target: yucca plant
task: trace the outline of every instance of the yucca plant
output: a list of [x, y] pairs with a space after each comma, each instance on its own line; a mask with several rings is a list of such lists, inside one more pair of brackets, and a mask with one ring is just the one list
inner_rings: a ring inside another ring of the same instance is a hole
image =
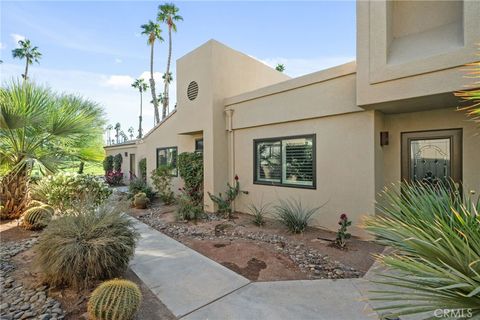
[[293, 233], [301, 233], [305, 230], [308, 225], [310, 218], [324, 205], [317, 207], [309, 208], [305, 208], [302, 204], [301, 199], [290, 198], [292, 199], [279, 199], [280, 204], [275, 206], [274, 205], [275, 214], [284, 225]]
[[399, 188], [385, 191], [383, 195], [386, 204], [378, 206], [383, 214], [367, 218], [365, 222], [365, 228], [376, 237], [377, 241], [394, 249], [391, 255], [379, 255], [378, 259], [394, 273], [379, 274], [375, 283], [386, 285], [386, 289], [371, 292], [371, 300], [389, 302], [388, 306], [377, 308], [378, 312], [388, 310], [398, 316], [402, 315], [422, 313], [431, 313], [438, 309], [467, 310], [472, 313], [472, 319], [480, 316], [480, 234], [479, 201], [462, 197], [459, 190], [443, 186], [434, 186], [423, 184], [411, 184], [405, 183]]
[[265, 216], [270, 210], [270, 203], [266, 203], [264, 204], [262, 200], [261, 202], [258, 206], [253, 203], [248, 206], [248, 210], [250, 211], [253, 216], [253, 223], [258, 226], [262, 226], [265, 225]]
[[95, 209], [87, 205], [83, 211], [79, 208], [78, 215], [67, 215], [51, 221], [38, 240], [36, 262], [45, 276], [45, 281], [51, 285], [66, 285], [76, 288], [84, 288], [96, 280], [109, 279], [122, 274], [126, 269], [130, 259], [134, 253], [135, 245], [139, 235], [135, 230], [132, 221], [122, 214], [122, 207], [113, 207], [104, 205]]

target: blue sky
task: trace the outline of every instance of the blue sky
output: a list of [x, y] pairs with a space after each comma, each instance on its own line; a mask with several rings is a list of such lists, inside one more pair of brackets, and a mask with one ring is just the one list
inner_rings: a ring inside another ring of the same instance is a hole
[[[109, 123], [120, 122], [125, 129], [137, 126], [139, 94], [129, 85], [134, 79], [146, 74], [149, 67], [149, 51], [145, 36], [140, 36], [140, 25], [156, 17], [157, 6], [164, 2], [150, 1], [49, 1], [0, 1], [0, 55], [4, 63], [0, 67], [0, 79], [2, 83], [20, 75], [24, 66], [23, 61], [13, 60], [10, 53], [18, 40], [25, 37], [38, 46], [43, 55], [40, 65], [34, 64], [29, 71], [31, 77], [38, 83], [46, 83], [56, 90], [77, 93], [102, 104], [105, 108]], [[175, 1], [185, 21], [178, 23], [178, 31], [173, 37], [173, 58], [177, 59], [212, 38], [273, 66], [277, 63], [284, 63], [289, 76], [298, 76], [355, 59], [355, 1], [315, 1], [305, 2], [291, 1], [273, 2], [241, 1], [185, 2]], [[159, 75], [165, 71], [167, 47], [166, 42], [156, 46], [155, 69]], [[153, 123], [153, 107], [146, 105], [144, 115], [144, 127], [149, 130]], [[175, 85], [170, 91], [175, 97]]]

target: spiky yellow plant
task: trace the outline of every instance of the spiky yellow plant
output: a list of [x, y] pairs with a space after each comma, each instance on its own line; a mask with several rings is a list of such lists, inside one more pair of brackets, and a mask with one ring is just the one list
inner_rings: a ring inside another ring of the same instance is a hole
[[[469, 117], [480, 125], [480, 53], [478, 53], [479, 61], [467, 64], [468, 67], [466, 77], [468, 78], [477, 79], [473, 84], [469, 85], [469, 89], [460, 91], [455, 93], [455, 97], [456, 96], [461, 98], [469, 105], [460, 107], [458, 109], [466, 112]], [[480, 49], [480, 43], [479, 45], [479, 51]]]

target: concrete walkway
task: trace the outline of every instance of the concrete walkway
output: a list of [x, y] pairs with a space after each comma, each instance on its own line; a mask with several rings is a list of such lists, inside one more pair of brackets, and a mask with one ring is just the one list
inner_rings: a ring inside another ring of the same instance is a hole
[[360, 279], [253, 282], [215, 262], [165, 235], [134, 219], [138, 230], [141, 234], [134, 258], [131, 263], [131, 268], [149, 288], [178, 318], [206, 320], [244, 320], [267, 319], [306, 320], [314, 319], [327, 320], [343, 320], [347, 319], [364, 320], [379, 319], [362, 296], [366, 280]]

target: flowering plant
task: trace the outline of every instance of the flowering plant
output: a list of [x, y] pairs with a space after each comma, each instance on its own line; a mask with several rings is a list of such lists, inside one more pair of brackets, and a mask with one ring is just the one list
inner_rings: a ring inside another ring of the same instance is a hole
[[340, 218], [338, 223], [340, 226], [339, 230], [337, 232], [337, 236], [335, 242], [335, 243], [339, 248], [343, 249], [346, 247], [347, 241], [351, 236], [351, 234], [347, 232], [347, 227], [351, 226], [352, 222], [348, 220], [348, 216], [344, 213], [340, 214]]

